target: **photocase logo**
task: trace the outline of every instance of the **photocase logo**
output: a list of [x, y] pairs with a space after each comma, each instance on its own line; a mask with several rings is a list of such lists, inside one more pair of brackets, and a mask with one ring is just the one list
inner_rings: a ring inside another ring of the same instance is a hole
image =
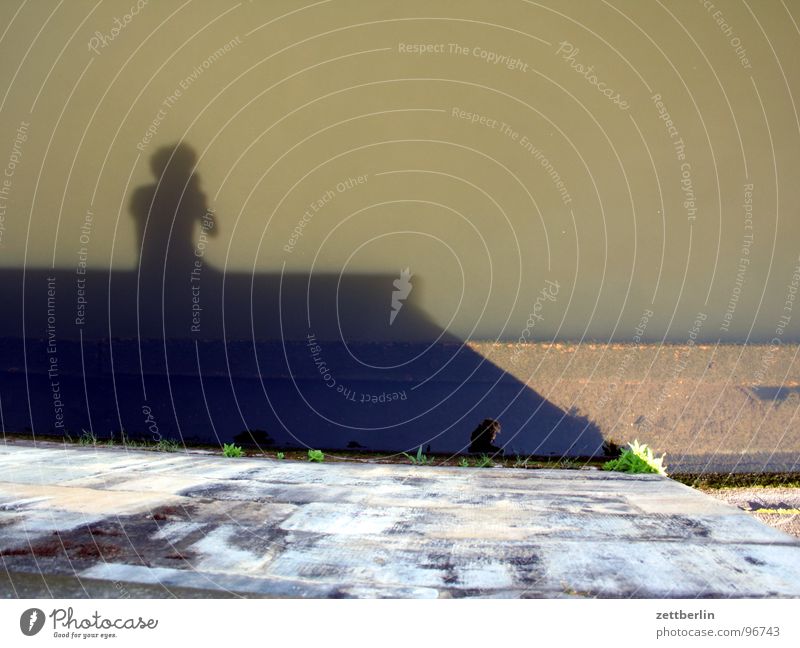
[[391, 326], [403, 305], [403, 301], [407, 299], [413, 287], [410, 281], [412, 275], [408, 267], [401, 271], [399, 278], [393, 281], [393, 285], [395, 289], [392, 293], [392, 297], [391, 310], [389, 320]]
[[27, 636], [33, 636], [40, 632], [44, 625], [45, 621], [45, 615], [43, 611], [37, 608], [30, 608], [22, 613], [20, 620], [20, 628], [23, 634]]

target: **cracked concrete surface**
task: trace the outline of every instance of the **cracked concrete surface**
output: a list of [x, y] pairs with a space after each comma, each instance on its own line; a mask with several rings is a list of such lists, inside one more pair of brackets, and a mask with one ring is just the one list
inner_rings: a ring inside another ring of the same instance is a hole
[[6, 596], [278, 596], [309, 597], [564, 597], [747, 597], [800, 596], [800, 542], [737, 509], [673, 481], [656, 476], [632, 476], [589, 471], [489, 469], [341, 463], [316, 464], [258, 459], [231, 459], [199, 454], [165, 454], [110, 448], [84, 448], [15, 444], [0, 447], [0, 592]]

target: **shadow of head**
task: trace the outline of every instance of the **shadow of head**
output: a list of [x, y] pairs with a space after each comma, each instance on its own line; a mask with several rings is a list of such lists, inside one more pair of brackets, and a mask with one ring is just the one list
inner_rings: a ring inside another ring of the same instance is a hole
[[150, 167], [153, 174], [159, 182], [174, 177], [186, 181], [194, 176], [197, 159], [197, 155], [193, 148], [183, 142], [159, 148], [150, 158]]

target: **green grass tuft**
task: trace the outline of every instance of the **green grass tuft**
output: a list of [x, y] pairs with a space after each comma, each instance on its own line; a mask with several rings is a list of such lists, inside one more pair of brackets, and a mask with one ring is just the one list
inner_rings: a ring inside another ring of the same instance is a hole
[[630, 447], [623, 450], [619, 458], [611, 460], [602, 465], [604, 470], [622, 472], [634, 474], [653, 473], [667, 475], [666, 468], [663, 464], [664, 458], [664, 454], [660, 457], [655, 457], [651, 448], [645, 444], [641, 444], [637, 440], [628, 444]]
[[225, 457], [234, 458], [242, 457], [245, 454], [242, 448], [233, 444], [229, 444], [225, 443], [223, 447], [223, 454]]
[[414, 456], [404, 452], [402, 453], [412, 464], [417, 465], [424, 465], [433, 463], [433, 458], [429, 458], [424, 454], [422, 452], [422, 446], [419, 446], [416, 456]]
[[78, 443], [81, 445], [97, 445], [98, 440], [96, 436], [91, 432], [86, 430], [82, 430], [82, 433], [79, 439]]
[[308, 461], [313, 462], [318, 462], [320, 463], [324, 461], [325, 454], [322, 451], [313, 449], [308, 449]]
[[154, 449], [159, 451], [166, 452], [176, 452], [180, 450], [180, 445], [176, 440], [162, 438], [154, 445]]

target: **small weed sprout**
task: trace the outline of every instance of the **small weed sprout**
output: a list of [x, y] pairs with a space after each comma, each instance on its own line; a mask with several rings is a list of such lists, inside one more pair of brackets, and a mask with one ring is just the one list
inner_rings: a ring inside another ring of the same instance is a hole
[[308, 461], [312, 462], [316, 462], [320, 463], [324, 461], [324, 454], [321, 450], [309, 449], [308, 452]]
[[179, 450], [180, 446], [178, 442], [174, 440], [161, 438], [155, 445], [154, 448], [159, 451], [166, 452], [176, 452]]
[[241, 447], [237, 446], [234, 444], [229, 444], [225, 443], [223, 447], [223, 456], [230, 458], [235, 458], [242, 457], [244, 453]]
[[120, 432], [121, 443], [126, 449], [133, 448], [142, 448], [146, 446], [145, 442], [131, 439], [123, 428]]
[[494, 466], [494, 462], [490, 456], [486, 454], [482, 454], [475, 462], [475, 466], [481, 468]]
[[276, 455], [276, 459], [280, 460], [284, 460], [285, 458], [285, 453], [283, 452], [277, 452]]
[[80, 445], [97, 445], [98, 440], [92, 431], [82, 430], [82, 433], [78, 441]]
[[412, 464], [417, 465], [424, 465], [433, 463], [433, 458], [428, 458], [422, 451], [422, 446], [420, 445], [416, 454], [416, 456], [411, 455], [407, 453], [402, 453]]
[[608, 461], [603, 466], [603, 470], [616, 471], [636, 474], [645, 473], [655, 473], [667, 476], [666, 467], [663, 465], [665, 454], [660, 457], [655, 457], [652, 449], [646, 444], [641, 444], [636, 440], [632, 443], [628, 443], [629, 447], [623, 450], [619, 458]]
[[463, 467], [469, 467], [469, 461], [466, 457], [461, 457], [458, 462], [458, 466]]

